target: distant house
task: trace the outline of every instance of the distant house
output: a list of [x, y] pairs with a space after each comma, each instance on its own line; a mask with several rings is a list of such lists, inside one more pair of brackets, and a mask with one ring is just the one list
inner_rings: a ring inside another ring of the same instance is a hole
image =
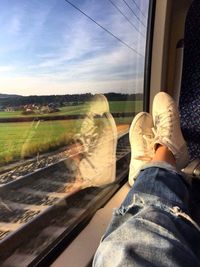
[[22, 108], [23, 111], [22, 112], [23, 115], [28, 115], [35, 114], [35, 105], [33, 104], [27, 104], [29, 105], [24, 105]]
[[47, 114], [56, 112], [60, 111], [52, 102], [51, 104], [40, 106], [41, 105], [31, 104], [25, 105], [24, 104], [22, 113], [23, 115], [36, 114]]

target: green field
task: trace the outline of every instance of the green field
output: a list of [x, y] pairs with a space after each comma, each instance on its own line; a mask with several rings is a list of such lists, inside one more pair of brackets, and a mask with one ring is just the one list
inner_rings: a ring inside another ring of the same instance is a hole
[[80, 124], [81, 120], [71, 120], [67, 121], [61, 120], [63, 121], [48, 121], [32, 122], [10, 123], [0, 123], [0, 165], [22, 158], [30, 157], [39, 153], [50, 151], [66, 144], [72, 139], [73, 135], [79, 131], [81, 123]]
[[[85, 104], [73, 106], [69, 106], [61, 107], [59, 112], [51, 113], [43, 115], [32, 115], [34, 114], [28, 115], [22, 115], [22, 111], [13, 111], [7, 112], [1, 111], [0, 114], [0, 118], [15, 118], [26, 117], [30, 117], [37, 116], [35, 117], [52, 116], [70, 115], [85, 114], [87, 111], [90, 103], [86, 102]], [[142, 101], [111, 101], [109, 104], [111, 113], [116, 112], [137, 112], [141, 110], [142, 110]]]
[[[72, 140], [73, 136], [79, 132], [81, 125], [83, 120], [57, 120], [43, 121], [41, 117], [40, 121], [27, 122], [5, 123], [0, 123], [0, 166], [7, 164], [20, 159], [27, 158], [46, 152], [52, 151], [67, 144]], [[116, 101], [114, 102], [110, 102], [110, 109], [112, 113], [135, 112], [139, 112], [142, 108], [142, 101], [130, 101], [124, 102]], [[61, 108], [60, 112], [49, 114], [49, 116], [54, 115], [84, 114], [88, 109], [88, 104], [84, 105], [74, 106], [65, 107]], [[6, 118], [21, 117], [20, 112], [0, 112], [0, 118]], [[132, 117], [127, 118], [116, 118], [116, 124], [131, 123]]]
[[[69, 115], [84, 114], [87, 110], [87, 105], [79, 105], [75, 106], [61, 107], [59, 112], [51, 113], [47, 114], [44, 115], [46, 116], [54, 116], [65, 115]], [[22, 111], [14, 111], [6, 112], [2, 111], [4, 112], [0, 112], [0, 118], [11, 118], [28, 117], [33, 117], [34, 115], [35, 114], [27, 115], [22, 115]], [[34, 116], [40, 117], [45, 116], [41, 114], [39, 114]]]
[[138, 112], [142, 110], [143, 108], [143, 101], [137, 100], [139, 101], [115, 101], [109, 102], [110, 110], [111, 113], [118, 112]]

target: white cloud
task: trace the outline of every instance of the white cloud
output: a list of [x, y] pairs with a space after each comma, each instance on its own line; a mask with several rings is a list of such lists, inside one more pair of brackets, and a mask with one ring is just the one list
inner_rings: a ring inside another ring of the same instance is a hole
[[[32, 76], [25, 76], [23, 77], [19, 77], [5, 78], [1, 79], [2, 88], [6, 88], [6, 92], [4, 91], [0, 91], [2, 93], [13, 93], [25, 95], [36, 95], [34, 94], [41, 95], [60, 94], [83, 93], [87, 92], [98, 93], [105, 93], [109, 91], [119, 92], [130, 93], [142, 92], [143, 83], [143, 79], [139, 78], [130, 80], [122, 80], [114, 81], [116, 80], [102, 81], [97, 82], [95, 81], [84, 81], [78, 82], [72, 81], [67, 83], [61, 82], [53, 81], [48, 77], [42, 79], [38, 77], [33, 78]], [[18, 85], [16, 89], [16, 84]]]
[[14, 71], [15, 68], [12, 66], [0, 66], [0, 73], [3, 72], [7, 72]]

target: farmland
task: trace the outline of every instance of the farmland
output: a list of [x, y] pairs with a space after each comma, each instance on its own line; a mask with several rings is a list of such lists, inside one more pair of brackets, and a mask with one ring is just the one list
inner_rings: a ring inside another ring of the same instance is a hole
[[80, 120], [73, 120], [67, 121], [61, 120], [63, 121], [50, 121], [11, 123], [0, 123], [0, 149], [1, 147], [0, 156], [0, 161], [1, 165], [17, 160], [21, 158], [25, 158], [30, 156], [37, 155], [37, 153], [46, 152], [57, 148], [68, 143], [74, 134], [77, 133], [81, 125]]
[[[38, 154], [55, 150], [69, 143], [75, 134], [79, 133], [83, 119], [71, 120], [52, 120], [46, 121], [42, 119], [43, 115], [39, 115], [37, 121], [23, 122], [9, 122], [0, 123], [0, 166], [25, 158], [29, 158]], [[134, 112], [139, 112], [142, 108], [142, 101], [114, 101], [109, 103], [111, 112], [113, 113]], [[84, 105], [81, 105], [62, 107], [59, 112], [48, 114], [48, 116], [55, 116], [85, 114], [88, 109], [88, 102]], [[0, 112], [0, 118], [21, 118], [23, 117], [20, 111], [9, 112]], [[127, 117], [125, 118], [116, 118], [116, 124], [122, 124], [126, 123], [130, 124], [132, 117]]]
[[[138, 100], [139, 101], [111, 101], [109, 104], [111, 113], [118, 112], [122, 113], [125, 112], [136, 112], [142, 110], [142, 101]], [[45, 116], [55, 116], [70, 115], [85, 114], [87, 111], [89, 107], [89, 102], [84, 103], [86, 104], [75, 105], [71, 106], [71, 105], [63, 107], [61, 107], [59, 112], [54, 113], [50, 113], [46, 115]], [[0, 118], [19, 118], [23, 117], [22, 112], [20, 111], [0, 111]], [[44, 115], [40, 114], [41, 115], [35, 115], [35, 116], [39, 117], [43, 117]], [[34, 115], [26, 115], [26, 117], [31, 117]]]

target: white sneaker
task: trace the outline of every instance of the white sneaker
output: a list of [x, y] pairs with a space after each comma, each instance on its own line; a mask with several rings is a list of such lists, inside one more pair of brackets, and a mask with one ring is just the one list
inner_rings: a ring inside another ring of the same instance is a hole
[[187, 165], [189, 160], [187, 146], [182, 134], [180, 126], [179, 112], [177, 107], [172, 97], [168, 95], [168, 94], [164, 92], [159, 92], [155, 97], [153, 103], [153, 118], [155, 130], [155, 139], [154, 148], [158, 144], [164, 145], [168, 147], [168, 148], [172, 153], [176, 159], [177, 169], [181, 170], [183, 168]]
[[80, 134], [78, 136], [79, 141], [82, 143], [83, 149], [83, 153], [78, 168], [85, 186], [97, 186], [104, 185], [110, 183], [114, 181], [116, 176], [116, 159], [117, 137], [117, 128], [114, 119], [109, 111], [109, 105], [107, 100], [104, 95], [95, 95], [90, 104], [89, 112], [87, 113], [85, 118], [82, 123], [82, 126], [80, 130]]
[[154, 155], [154, 147], [153, 149], [154, 141], [154, 134], [152, 130], [153, 126], [153, 121], [152, 117], [149, 113], [143, 112], [139, 112], [141, 113], [137, 114], [132, 122], [129, 132], [129, 137], [131, 148], [131, 160], [129, 170], [129, 182], [130, 186], [132, 186], [134, 182], [135, 179], [139, 173], [140, 169], [147, 163], [151, 161]]

